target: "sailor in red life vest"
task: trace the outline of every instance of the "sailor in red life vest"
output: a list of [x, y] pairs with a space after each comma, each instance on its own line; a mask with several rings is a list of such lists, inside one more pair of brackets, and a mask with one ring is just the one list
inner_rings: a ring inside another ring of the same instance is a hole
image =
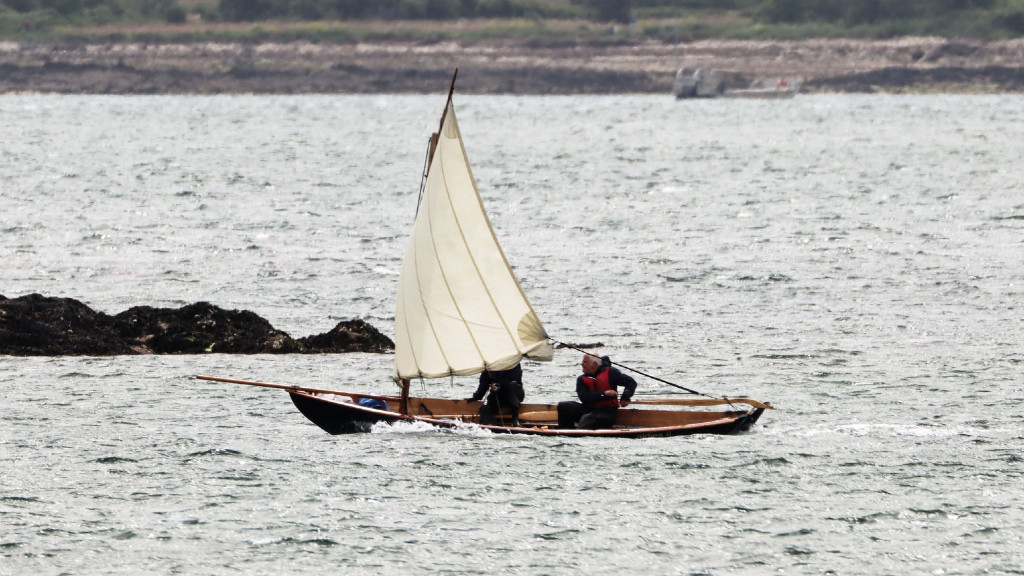
[[[558, 407], [559, 428], [577, 428], [590, 429], [609, 428], [614, 425], [619, 407], [627, 405], [637, 386], [635, 380], [612, 366], [608, 356], [600, 357], [590, 354], [584, 354], [582, 364], [583, 374], [577, 378], [576, 389], [580, 402], [571, 401], [559, 402]], [[620, 385], [624, 390], [620, 399], [618, 392]]]

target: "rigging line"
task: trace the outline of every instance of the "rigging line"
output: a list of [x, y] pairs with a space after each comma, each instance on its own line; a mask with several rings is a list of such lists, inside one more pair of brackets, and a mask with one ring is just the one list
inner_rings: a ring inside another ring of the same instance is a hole
[[[414, 218], [414, 228], [419, 215], [419, 211], [426, 186], [429, 173], [431, 155], [433, 150], [435, 134], [429, 139], [421, 182], [417, 200], [416, 212]], [[423, 383], [423, 377], [416, 351], [416, 346], [411, 344], [413, 339], [409, 333], [409, 322], [405, 321], [406, 331], [405, 337], [410, 341], [409, 350], [421, 381], [421, 387]], [[411, 242], [410, 247], [412, 265], [415, 271], [413, 276], [419, 289], [418, 260], [416, 256], [415, 242]], [[402, 298], [402, 292], [399, 288], [398, 299], [398, 309], [396, 313], [396, 325], [397, 327], [400, 311], [404, 320], [406, 316], [405, 309], [406, 304]], [[425, 316], [436, 338], [436, 331], [421, 297], [419, 304], [424, 307]], [[443, 350], [440, 351], [447, 364], [448, 362]], [[405, 259], [410, 259], [410, 254], [406, 253]], [[398, 372], [397, 359], [394, 370]], [[400, 274], [399, 284], [401, 287], [402, 279]]]
[[[710, 398], [715, 398], [715, 397], [696, 391], [641, 371], [623, 364], [609, 360], [611, 364], [660, 382], [680, 389], [689, 393]], [[549, 336], [549, 340], [564, 347], [570, 348], [579, 352], [593, 356], [598, 356], [567, 343], [561, 342]]]
[[489, 399], [492, 394], [495, 398], [495, 404], [497, 408], [497, 412], [500, 416], [501, 410], [501, 404], [499, 396], [498, 398], [497, 390], [494, 389], [494, 382], [492, 381], [490, 385], [491, 387], [485, 399], [485, 403]]

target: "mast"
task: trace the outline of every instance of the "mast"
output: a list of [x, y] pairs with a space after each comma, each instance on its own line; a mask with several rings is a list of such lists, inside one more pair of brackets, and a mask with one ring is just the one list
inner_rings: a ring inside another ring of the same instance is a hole
[[453, 96], [455, 84], [458, 72], [458, 68], [456, 68], [453, 74], [444, 110], [440, 119], [438, 131], [432, 134], [430, 142], [428, 163], [427, 166], [427, 172], [428, 174], [433, 161], [434, 153], [436, 149], [440, 133], [443, 128]]

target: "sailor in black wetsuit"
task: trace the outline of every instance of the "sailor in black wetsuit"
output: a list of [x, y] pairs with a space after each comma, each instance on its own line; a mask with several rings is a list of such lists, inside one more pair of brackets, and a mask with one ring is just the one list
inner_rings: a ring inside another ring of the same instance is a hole
[[480, 401], [489, 392], [486, 402], [479, 408], [480, 418], [480, 423], [484, 425], [492, 425], [496, 423], [495, 415], [504, 410], [510, 410], [513, 426], [519, 426], [518, 414], [522, 401], [525, 397], [522, 381], [522, 367], [518, 364], [511, 369], [498, 371], [486, 370], [481, 373], [477, 390], [467, 401]]
[[[580, 402], [570, 401], [560, 402], [557, 407], [559, 423], [558, 428], [575, 428], [589, 429], [610, 428], [614, 425], [619, 407], [627, 405], [630, 399], [635, 392], [637, 384], [633, 378], [624, 374], [611, 365], [610, 357], [605, 356], [600, 358], [590, 354], [584, 354], [582, 364], [583, 374], [577, 378], [576, 389]], [[624, 389], [620, 399], [618, 393], [619, 386]]]

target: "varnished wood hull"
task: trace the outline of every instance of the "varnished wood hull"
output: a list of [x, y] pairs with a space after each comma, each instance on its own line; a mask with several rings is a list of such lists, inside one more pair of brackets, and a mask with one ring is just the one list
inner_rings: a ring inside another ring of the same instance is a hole
[[[557, 406], [548, 404], [524, 404], [520, 411], [520, 426], [504, 425], [479, 426], [496, 433], [581, 437], [661, 437], [696, 434], [731, 434], [748, 430], [759, 418], [764, 409], [716, 411], [621, 408], [615, 428], [591, 430], [557, 428]], [[302, 414], [329, 434], [369, 432], [376, 423], [421, 422], [444, 428], [452, 428], [479, 423], [477, 412], [480, 404], [458, 400], [434, 399], [413, 397], [408, 399], [409, 416], [395, 411], [400, 406], [401, 398], [392, 396], [371, 396], [343, 393], [330, 397], [299, 391], [289, 391], [292, 401]], [[374, 398], [385, 401], [390, 409], [384, 410], [363, 406], [356, 403], [360, 398]]]

